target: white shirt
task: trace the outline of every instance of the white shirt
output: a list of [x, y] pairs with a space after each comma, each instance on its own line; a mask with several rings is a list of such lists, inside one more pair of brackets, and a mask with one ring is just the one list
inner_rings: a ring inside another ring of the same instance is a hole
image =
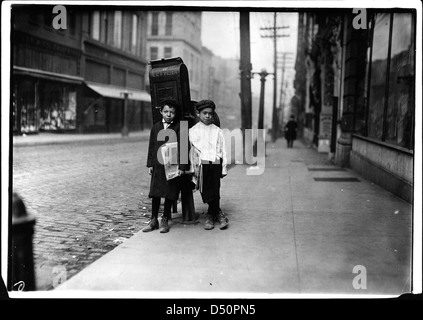
[[214, 124], [206, 125], [201, 122], [200, 121], [189, 130], [189, 139], [192, 145], [197, 148], [200, 152], [200, 159], [206, 161], [210, 161], [214, 162], [218, 160], [222, 159], [222, 174], [227, 175], [227, 159], [226, 152], [225, 141], [222, 130]]
[[165, 122], [164, 118], [163, 120], [162, 118], [163, 125], [165, 130], [168, 128], [173, 121], [169, 123]]

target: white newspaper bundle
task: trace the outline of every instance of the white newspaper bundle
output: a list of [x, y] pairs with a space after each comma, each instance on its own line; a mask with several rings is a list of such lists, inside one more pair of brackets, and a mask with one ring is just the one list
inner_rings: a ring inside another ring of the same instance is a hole
[[169, 180], [173, 179], [178, 176], [179, 176], [178, 153], [178, 146], [177, 142], [171, 142], [169, 143], [165, 143], [161, 148], [161, 153], [165, 170], [166, 179]]

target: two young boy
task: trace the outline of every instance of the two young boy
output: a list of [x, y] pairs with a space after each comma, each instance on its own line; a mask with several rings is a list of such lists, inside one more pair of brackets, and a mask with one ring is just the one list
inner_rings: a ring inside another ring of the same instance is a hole
[[[191, 144], [191, 153], [196, 155], [190, 159], [195, 169], [193, 180], [201, 194], [203, 202], [209, 204], [204, 227], [208, 231], [214, 228], [214, 222], [220, 222], [219, 229], [226, 229], [229, 221], [220, 208], [220, 179], [227, 175], [227, 161], [224, 137], [221, 129], [213, 123], [215, 107], [214, 101], [208, 100], [200, 100], [195, 106], [199, 121], [189, 131], [189, 140]], [[175, 131], [178, 143], [180, 143], [179, 130], [179, 120], [177, 116], [179, 112], [179, 106], [175, 101], [169, 100], [161, 104], [162, 121], [155, 124], [151, 130], [147, 163], [151, 176], [149, 197], [152, 198], [152, 217], [149, 223], [142, 231], [148, 232], [159, 228], [158, 213], [161, 198], [165, 198], [164, 212], [160, 227], [160, 233], [167, 233], [169, 229], [168, 221], [171, 216], [171, 208], [173, 201], [177, 200], [182, 182], [180, 176], [170, 180], [166, 180], [163, 162], [158, 160], [158, 150], [165, 142], [157, 139], [160, 130], [171, 129]], [[190, 164], [182, 164], [178, 162], [180, 175], [189, 170]]]

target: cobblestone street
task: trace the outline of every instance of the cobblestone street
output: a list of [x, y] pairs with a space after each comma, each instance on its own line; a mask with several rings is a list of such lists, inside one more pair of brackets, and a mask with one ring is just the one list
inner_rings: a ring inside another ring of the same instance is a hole
[[150, 205], [147, 197], [150, 177], [145, 167], [148, 141], [87, 141], [69, 144], [13, 147], [13, 167], [12, 182], [13, 190], [19, 194], [24, 201], [28, 212], [34, 215], [36, 220], [34, 239], [34, 256], [37, 290], [50, 290], [66, 276], [67, 280], [88, 265], [139, 231], [147, 220]]

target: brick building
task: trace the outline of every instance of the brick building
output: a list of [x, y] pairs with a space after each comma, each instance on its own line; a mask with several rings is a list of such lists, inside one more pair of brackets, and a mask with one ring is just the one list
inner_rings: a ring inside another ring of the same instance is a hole
[[[129, 130], [141, 130], [151, 125], [150, 97], [145, 88], [145, 75], [147, 67], [146, 52], [146, 13], [141, 11], [123, 11], [110, 7], [97, 6], [93, 7], [61, 6], [62, 10], [53, 13], [54, 6], [46, 5], [13, 5], [12, 10], [12, 75], [11, 79], [13, 132], [17, 134], [22, 133], [34, 133], [42, 131], [107, 132], [116, 132], [121, 130], [123, 125], [124, 92], [128, 92], [127, 108], [128, 124]], [[59, 28], [52, 23], [59, 14], [65, 14], [65, 18], [59, 21], [67, 28]]]

